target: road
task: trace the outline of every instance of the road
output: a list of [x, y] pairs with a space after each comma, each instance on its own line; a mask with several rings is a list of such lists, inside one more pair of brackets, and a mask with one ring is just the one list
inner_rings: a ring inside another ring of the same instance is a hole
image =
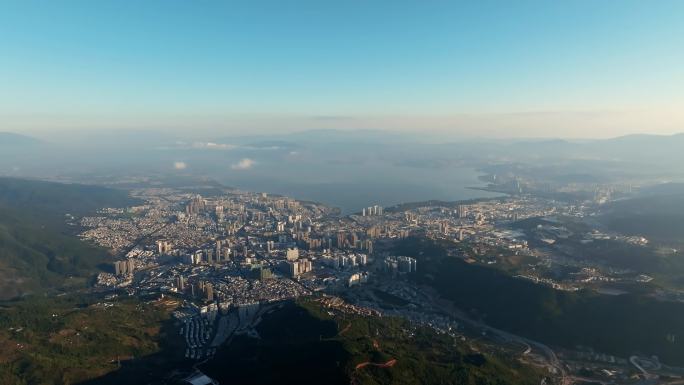
[[522, 344], [528, 347], [523, 354], [529, 354], [534, 347], [544, 353], [551, 367], [553, 367], [560, 376], [560, 385], [568, 385], [574, 382], [572, 377], [568, 376], [562, 364], [553, 350], [545, 344], [492, 327], [480, 321], [474, 320], [468, 316], [461, 310], [456, 308], [449, 302], [445, 300], [440, 300], [438, 295], [430, 287], [415, 287], [425, 298], [429, 298], [434, 302], [430, 305], [435, 309], [439, 309], [458, 321], [497, 336], [505, 340]]

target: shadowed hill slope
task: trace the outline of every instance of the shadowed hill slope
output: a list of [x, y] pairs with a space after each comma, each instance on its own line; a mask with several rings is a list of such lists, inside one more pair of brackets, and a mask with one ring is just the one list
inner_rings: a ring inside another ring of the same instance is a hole
[[65, 184], [9, 178], [0, 178], [0, 299], [7, 299], [30, 292], [38, 291], [68, 283], [73, 284], [82, 284], [107, 255], [107, 251], [84, 243], [75, 237], [74, 229], [67, 226], [64, 215], [69, 213], [80, 215], [94, 212], [99, 208], [107, 206], [113, 207], [130, 205], [132, 201], [125, 192], [92, 186]]

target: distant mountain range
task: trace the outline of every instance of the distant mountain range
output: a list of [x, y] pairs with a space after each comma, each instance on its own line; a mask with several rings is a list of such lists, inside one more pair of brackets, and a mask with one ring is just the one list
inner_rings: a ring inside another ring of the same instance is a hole
[[328, 144], [332, 143], [343, 144], [366, 143], [391, 144], [404, 144], [429, 145], [498, 150], [508, 153], [518, 153], [561, 156], [582, 155], [601, 155], [624, 158], [642, 154], [665, 155], [675, 155], [681, 152], [684, 145], [684, 133], [672, 135], [653, 135], [645, 134], [631, 135], [607, 139], [565, 140], [567, 139], [519, 139], [461, 138], [454, 140], [454, 135], [448, 135], [440, 140], [439, 136], [432, 134], [407, 133], [378, 130], [326, 130], [322, 129], [272, 135], [232, 136], [217, 138], [215, 142], [239, 144], [258, 143], [263, 145], [276, 144], [282, 147], [303, 144]]
[[[663, 135], [638, 134], [606, 139], [569, 140], [563, 139], [508, 139], [486, 138], [458, 138], [450, 133], [442, 137], [428, 133], [424, 135], [418, 133], [377, 130], [360, 130], [318, 129], [279, 134], [236, 135], [217, 137], [211, 141], [215, 143], [240, 145], [255, 148], [278, 147], [283, 149], [299, 147], [303, 145], [350, 144], [370, 143], [392, 145], [414, 144], [420, 146], [442, 146], [463, 148], [496, 150], [506, 154], [520, 154], [544, 156], [597, 156], [617, 158], [637, 158], [654, 156], [660, 158], [684, 153], [684, 134]], [[137, 131], [124, 130], [120, 131], [90, 132], [74, 135], [74, 142], [128, 146], [153, 146], [162, 143], [172, 143], [178, 139], [163, 132], [144, 130]], [[29, 136], [8, 132], [0, 132], [0, 147], [30, 146], [45, 143], [40, 140]], [[183, 139], [191, 144], [194, 139]]]
[[43, 142], [32, 137], [27, 136], [19, 134], [7, 132], [0, 132], [0, 147], [30, 146], [37, 145]]
[[666, 135], [653, 135], [639, 134], [599, 140], [572, 141], [566, 140], [520, 141], [510, 144], [522, 151], [558, 157], [567, 156], [580, 156], [610, 158], [620, 160], [661, 159], [673, 157], [678, 159], [684, 157], [684, 134]]

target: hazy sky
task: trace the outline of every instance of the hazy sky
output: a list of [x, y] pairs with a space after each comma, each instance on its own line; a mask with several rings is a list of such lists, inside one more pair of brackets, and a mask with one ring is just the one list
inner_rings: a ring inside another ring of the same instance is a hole
[[30, 132], [61, 129], [147, 128], [194, 132], [211, 132], [245, 130], [266, 132], [318, 128], [377, 128], [403, 130], [419, 129], [487, 136], [611, 136], [636, 132], [670, 133], [684, 131], [684, 0], [495, 1], [375, 0], [171, 1], [76, 0], [56, 1], [7, 0], [0, 2], [0, 131]]

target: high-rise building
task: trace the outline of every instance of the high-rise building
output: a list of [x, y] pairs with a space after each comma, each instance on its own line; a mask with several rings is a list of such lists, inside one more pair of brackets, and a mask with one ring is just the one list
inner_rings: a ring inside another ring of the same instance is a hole
[[286, 259], [289, 261], [296, 261], [298, 258], [299, 260], [299, 250], [296, 248], [288, 248], [286, 252]]
[[204, 285], [204, 289], [205, 299], [210, 302], [213, 301], [214, 298], [213, 287], [211, 283], [207, 283]]
[[379, 216], [383, 214], [383, 209], [381, 206], [377, 205], [373, 205], [366, 208], [362, 209], [362, 215], [365, 216]]
[[262, 281], [269, 279], [273, 277], [271, 269], [269, 267], [265, 267], [262, 263], [253, 263], [250, 268], [250, 277], [258, 279]]
[[351, 240], [351, 243], [352, 247], [356, 247], [357, 246], [358, 238], [358, 234], [357, 236], [356, 232], [352, 232], [350, 236]]
[[114, 274], [118, 276], [123, 274], [122, 271], [121, 266], [122, 268], [120, 261], [117, 261], [113, 263], [115, 272], [116, 273]]
[[440, 222], [439, 227], [440, 225], [439, 232], [442, 234], [447, 235], [449, 232], [449, 223], [446, 221], [442, 221], [444, 222]]
[[381, 231], [380, 227], [376, 226], [371, 226], [371, 227], [367, 229], [366, 233], [368, 237], [372, 238], [376, 238], [380, 236], [381, 232]]
[[466, 205], [458, 205], [458, 217], [461, 218], [467, 218], [467, 212], [468, 210]]
[[201, 263], [203, 254], [201, 250], [191, 254], [187, 254], [185, 257], [185, 262], [189, 264], [197, 264]]
[[190, 201], [186, 207], [186, 214], [190, 215], [197, 214], [198, 214], [203, 211], [206, 207], [206, 201], [199, 195], [198, 195]]
[[177, 276], [176, 279], [176, 288], [178, 292], [183, 292], [185, 288], [185, 281], [183, 276]]
[[224, 217], [224, 206], [220, 205], [217, 205], [215, 208], [215, 214], [219, 222], [223, 221]]
[[165, 240], [158, 240], [156, 242], [158, 254], [162, 255], [170, 252], [172, 248], [170, 242], [169, 242]]
[[362, 249], [367, 251], [369, 255], [373, 253], [373, 242], [371, 239], [367, 239], [362, 242]]
[[287, 261], [287, 271], [290, 276], [294, 278], [300, 275], [312, 271], [312, 262], [307, 259], [302, 259], [297, 261]]
[[128, 260], [117, 261], [113, 264], [115, 272], [115, 275], [119, 276], [128, 275], [132, 275], [134, 271], [134, 263], [133, 259], [126, 259]]
[[361, 284], [368, 282], [369, 274], [368, 272], [360, 272], [351, 275], [348, 281], [348, 287], [352, 287], [356, 285]]
[[216, 261], [219, 262], [221, 261], [221, 253], [222, 241], [217, 239], [215, 249], [216, 257]]
[[417, 261], [415, 258], [403, 256], [389, 256], [385, 258], [385, 271], [392, 273], [400, 272], [404, 273], [408, 273], [415, 272], [417, 267]]
[[337, 235], [337, 247], [341, 249], [346, 247], [347, 240], [346, 235], [344, 232], [339, 232]]
[[464, 230], [463, 229], [459, 229], [458, 233], [457, 238], [459, 241], [463, 241], [465, 238]]
[[287, 271], [290, 277], [295, 277], [299, 275], [299, 265], [297, 261], [289, 261], [288, 260], [287, 265], [288, 270]]

